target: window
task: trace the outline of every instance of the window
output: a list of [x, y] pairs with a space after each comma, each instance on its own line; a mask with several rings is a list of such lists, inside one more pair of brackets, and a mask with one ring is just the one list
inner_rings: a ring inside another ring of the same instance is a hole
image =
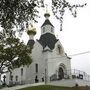
[[16, 81], [18, 81], [18, 76], [16, 76]]
[[10, 78], [11, 81], [13, 81], [13, 75], [11, 75]]
[[58, 46], [58, 52], [60, 55], [61, 52], [61, 48], [59, 44]]
[[23, 76], [23, 68], [21, 68], [21, 76]]
[[43, 27], [43, 34], [45, 31], [45, 27]]
[[58, 52], [58, 54], [63, 54], [63, 48], [59, 45], [57, 46]]
[[38, 64], [35, 64], [35, 68], [37, 74], [38, 72]]
[[53, 27], [51, 27], [51, 32], [53, 32]]

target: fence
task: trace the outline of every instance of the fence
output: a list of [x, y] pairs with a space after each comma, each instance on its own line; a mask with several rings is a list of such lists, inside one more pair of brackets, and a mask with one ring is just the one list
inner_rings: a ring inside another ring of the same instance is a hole
[[[66, 73], [62, 74], [64, 75], [63, 78], [60, 79], [79, 79], [83, 80], [90, 81], [90, 75], [89, 75], [86, 73], [82, 71], [74, 69], [70, 70], [67, 70]], [[50, 81], [60, 80], [56, 72], [55, 74], [54, 74], [50, 77]]]
[[73, 69], [71, 70], [72, 78], [82, 79], [85, 80], [90, 81], [90, 75], [89, 75], [85, 72], [79, 70]]

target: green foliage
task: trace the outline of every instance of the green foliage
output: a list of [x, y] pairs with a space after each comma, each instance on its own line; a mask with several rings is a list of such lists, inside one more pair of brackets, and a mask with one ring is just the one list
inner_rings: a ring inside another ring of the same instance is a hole
[[[16, 26], [16, 29], [17, 27], [19, 32], [25, 30], [25, 26], [26, 27], [28, 26], [28, 22], [33, 21], [37, 22], [38, 19], [35, 19], [40, 16], [38, 16], [39, 10], [37, 9], [45, 6], [44, 4], [44, 0], [0, 0], [0, 23], [2, 28], [6, 30], [7, 33], [9, 31]], [[77, 15], [77, 8], [79, 7], [83, 7], [87, 4], [86, 3], [82, 5], [78, 4], [76, 5], [72, 5], [67, 1], [69, 0], [65, 1], [67, 0], [52, 0], [52, 11], [55, 16], [60, 22], [60, 28], [62, 29], [60, 29], [62, 32], [63, 18], [64, 14], [67, 7], [71, 12], [74, 17], [78, 16]]]
[[26, 23], [31, 20], [35, 21], [36, 22], [37, 22], [35, 18], [38, 17], [38, 12], [39, 14], [38, 7], [40, 7], [43, 2], [41, 1], [43, 0], [0, 0], [0, 21], [1, 27], [2, 27], [6, 30], [8, 31], [9, 30], [15, 27], [15, 26], [21, 30], [21, 31], [24, 30], [25, 26], [24, 24], [26, 21]]
[[17, 38], [12, 36], [13, 37], [10, 37], [4, 38], [0, 44], [0, 74], [2, 74], [8, 71], [10, 71], [15, 68], [19, 67], [23, 65], [30, 65], [32, 61], [31, 57], [30, 56], [31, 50], [29, 49], [28, 48], [23, 42], [19, 42], [21, 41]]

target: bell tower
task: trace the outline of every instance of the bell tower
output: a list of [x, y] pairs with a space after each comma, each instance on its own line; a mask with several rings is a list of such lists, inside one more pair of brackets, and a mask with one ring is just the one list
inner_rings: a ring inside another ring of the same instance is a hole
[[47, 7], [46, 8], [46, 13], [44, 14], [45, 20], [41, 27], [41, 35], [48, 33], [55, 35], [54, 34], [54, 27], [50, 21], [49, 19], [50, 15], [48, 12]]

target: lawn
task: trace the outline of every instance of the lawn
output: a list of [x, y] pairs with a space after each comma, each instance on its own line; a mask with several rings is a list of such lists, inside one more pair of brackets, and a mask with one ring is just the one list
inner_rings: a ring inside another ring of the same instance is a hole
[[37, 86], [31, 87], [20, 89], [18, 90], [90, 90], [90, 87], [72, 87], [74, 88], [65, 87], [53, 86], [46, 85], [48, 86], [43, 85], [41, 86]]

